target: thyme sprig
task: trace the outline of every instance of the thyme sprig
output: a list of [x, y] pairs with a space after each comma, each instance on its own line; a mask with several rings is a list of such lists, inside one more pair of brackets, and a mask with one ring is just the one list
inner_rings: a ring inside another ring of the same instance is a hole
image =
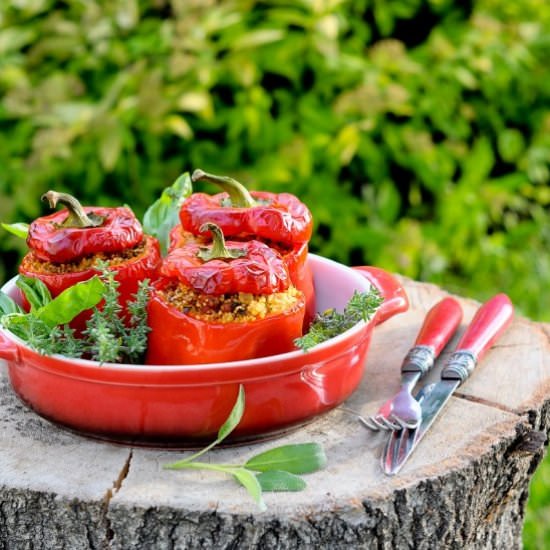
[[94, 308], [93, 314], [87, 322], [83, 335], [88, 353], [91, 358], [100, 362], [127, 363], [140, 363], [147, 346], [147, 335], [150, 330], [147, 323], [147, 304], [149, 293], [149, 280], [145, 279], [139, 282], [138, 290], [133, 300], [126, 303], [130, 318], [124, 317], [120, 303], [118, 290], [119, 284], [115, 278], [116, 272], [108, 268], [108, 264], [104, 262], [96, 262], [96, 268], [101, 272], [100, 277], [105, 286], [102, 306]]
[[310, 326], [308, 332], [294, 341], [295, 345], [302, 350], [306, 351], [319, 344], [346, 331], [362, 320], [367, 321], [370, 319], [382, 302], [383, 298], [375, 287], [367, 292], [362, 292], [354, 291], [343, 312], [339, 312], [332, 308], [327, 310], [322, 313], [317, 314]]

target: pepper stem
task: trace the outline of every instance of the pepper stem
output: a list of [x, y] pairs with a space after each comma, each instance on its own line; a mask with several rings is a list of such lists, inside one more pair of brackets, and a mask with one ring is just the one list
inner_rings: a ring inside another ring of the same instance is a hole
[[248, 190], [239, 182], [227, 176], [218, 176], [207, 173], [200, 169], [195, 169], [191, 177], [192, 182], [205, 181], [219, 185], [224, 191], [228, 193], [232, 206], [239, 207], [253, 207], [258, 205], [258, 202], [253, 198]]
[[212, 234], [212, 245], [209, 247], [201, 247], [197, 253], [197, 256], [205, 262], [215, 259], [235, 259], [246, 255], [246, 250], [243, 248], [227, 248], [222, 230], [219, 226], [211, 222], [206, 222], [200, 227], [199, 231], [202, 232], [210, 231]]
[[55, 209], [58, 203], [65, 205], [69, 213], [63, 222], [55, 225], [59, 227], [68, 228], [78, 228], [97, 227], [102, 225], [106, 217], [97, 215], [93, 213], [87, 214], [78, 200], [71, 195], [50, 190], [41, 197], [41, 201], [47, 201], [51, 209]]

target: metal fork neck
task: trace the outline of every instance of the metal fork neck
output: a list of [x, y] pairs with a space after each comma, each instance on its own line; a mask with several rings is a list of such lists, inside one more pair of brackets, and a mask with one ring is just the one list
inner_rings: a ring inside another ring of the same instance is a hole
[[411, 348], [405, 357], [402, 364], [401, 371], [403, 373], [419, 373], [423, 376], [433, 367], [435, 358], [435, 351], [432, 346], [422, 345], [418, 345]]

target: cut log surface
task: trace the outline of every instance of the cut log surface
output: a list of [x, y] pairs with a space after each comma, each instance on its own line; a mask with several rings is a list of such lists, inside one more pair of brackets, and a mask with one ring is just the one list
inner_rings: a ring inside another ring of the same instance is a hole
[[[359, 549], [521, 548], [521, 532], [530, 479], [543, 456], [549, 424], [550, 378], [549, 327], [517, 316], [506, 333], [454, 395], [398, 476], [386, 477], [379, 466], [381, 452], [387, 433], [372, 433], [361, 426], [356, 415], [369, 416], [399, 388], [401, 360], [414, 341], [427, 310], [446, 294], [440, 288], [403, 279], [411, 304], [410, 310], [389, 320], [375, 330], [362, 383], [345, 404], [292, 433], [271, 441], [210, 451], [203, 459], [221, 463], [238, 463], [263, 450], [287, 443], [316, 442], [323, 445], [329, 462], [324, 470], [303, 476], [308, 485], [301, 493], [265, 493], [266, 511], [261, 511], [245, 490], [228, 477], [211, 471], [165, 470], [163, 466], [187, 455], [183, 452], [133, 448], [98, 442], [66, 431], [47, 422], [19, 402], [10, 387], [4, 364], [0, 369], [0, 549], [173, 549], [204, 548], [242, 549], [347, 548]], [[480, 304], [460, 298], [465, 314], [462, 326], [447, 350], [451, 351]], [[426, 381], [438, 381], [440, 368], [436, 367]]]

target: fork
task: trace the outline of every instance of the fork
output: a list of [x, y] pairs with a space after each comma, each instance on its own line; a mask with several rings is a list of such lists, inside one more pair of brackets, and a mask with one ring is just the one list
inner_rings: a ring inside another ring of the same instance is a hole
[[408, 352], [403, 361], [401, 368], [401, 387], [397, 394], [385, 402], [375, 414], [366, 419], [362, 417], [358, 418], [365, 426], [374, 431], [383, 430], [393, 430], [397, 431], [406, 428], [413, 429], [417, 427], [421, 420], [421, 406], [411, 393], [417, 381], [425, 375], [433, 366], [434, 362], [457, 328], [462, 318], [462, 310], [460, 305], [453, 297], [446, 297], [433, 306], [429, 311], [418, 334], [414, 345]]

